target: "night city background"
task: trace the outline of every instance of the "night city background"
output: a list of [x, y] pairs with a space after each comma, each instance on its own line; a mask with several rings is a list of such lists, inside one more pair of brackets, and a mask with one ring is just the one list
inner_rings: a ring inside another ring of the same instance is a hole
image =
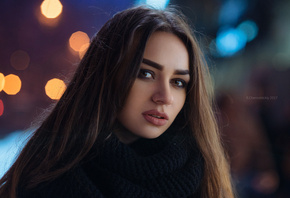
[[68, 1], [50, 0], [32, 0], [28, 1], [14, 0], [1, 0], [0, 5], [0, 177], [3, 175], [29, 136], [29, 134], [38, 121], [40, 116], [47, 113], [47, 109], [55, 103], [64, 91], [69, 80], [86, 50], [91, 39], [107, 20], [117, 12], [136, 5], [147, 4], [160, 9], [173, 6], [179, 9], [188, 17], [208, 62], [214, 83], [216, 102], [219, 109], [217, 115], [223, 141], [226, 149], [230, 156], [232, 175], [239, 197], [244, 198], [290, 198], [290, 35], [290, 0], [170, 0], [72, 0]]

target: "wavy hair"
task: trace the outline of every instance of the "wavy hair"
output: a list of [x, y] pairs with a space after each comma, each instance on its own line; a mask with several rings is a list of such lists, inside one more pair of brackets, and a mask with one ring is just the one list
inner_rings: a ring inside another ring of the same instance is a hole
[[51, 112], [34, 133], [14, 163], [0, 181], [0, 197], [16, 197], [17, 188], [31, 189], [43, 182], [51, 181], [71, 169], [87, 156], [89, 152], [94, 146], [102, 143], [109, 135], [116, 120], [116, 116], [122, 107], [138, 73], [147, 41], [152, 33], [159, 31], [169, 32], [180, 38], [185, 45], [189, 54], [190, 72], [191, 81], [188, 86], [186, 101], [184, 107], [184, 117], [188, 126], [191, 130], [204, 159], [204, 175], [201, 188], [202, 198], [215, 197], [221, 198], [233, 196], [228, 164], [221, 143], [214, 114], [212, 108], [212, 96], [207, 83], [209, 79], [208, 67], [195, 37], [183, 15], [174, 9], [168, 9], [163, 11], [145, 7], [135, 7], [117, 13], [108, 21], [104, 25], [94, 37], [91, 42], [90, 46], [82, 60], [66, 90]]

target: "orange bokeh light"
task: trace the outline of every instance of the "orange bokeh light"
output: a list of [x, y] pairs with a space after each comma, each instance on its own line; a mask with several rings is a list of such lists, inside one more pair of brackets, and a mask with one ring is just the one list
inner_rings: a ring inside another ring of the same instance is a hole
[[5, 84], [5, 79], [4, 74], [0, 73], [0, 93], [3, 89]]
[[56, 100], [60, 99], [66, 89], [66, 85], [65, 84], [62, 80], [56, 78], [52, 78], [54, 79], [49, 80], [45, 86], [45, 89], [46, 95], [52, 99]]
[[70, 38], [69, 41], [70, 46], [74, 51], [79, 52], [84, 45], [89, 44], [90, 40], [88, 36], [85, 32], [80, 31], [76, 31], [78, 32], [73, 33]]
[[90, 43], [85, 43], [87, 44], [82, 45], [79, 51], [79, 55], [80, 59], [82, 59], [88, 49], [90, 45]]
[[15, 95], [19, 92], [21, 88], [21, 83], [22, 85], [20, 78], [16, 75], [12, 74], [8, 74], [10, 75], [5, 76], [5, 82], [4, 86], [3, 91], [9, 95]]
[[27, 52], [26, 52], [22, 50], [18, 50], [16, 51], [11, 55], [10, 60], [11, 65], [17, 70], [23, 70], [27, 68], [29, 64], [30, 60], [30, 58]]
[[62, 12], [62, 9], [63, 7], [60, 1], [58, 0], [44, 0], [41, 5], [40, 8], [41, 8], [41, 12], [46, 18], [50, 18], [50, 19], [58, 17]]
[[0, 116], [2, 116], [4, 111], [4, 105], [2, 100], [0, 98]]

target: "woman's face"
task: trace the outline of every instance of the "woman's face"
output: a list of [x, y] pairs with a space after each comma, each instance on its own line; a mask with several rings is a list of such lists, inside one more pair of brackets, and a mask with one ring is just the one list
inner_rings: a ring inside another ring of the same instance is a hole
[[189, 70], [189, 58], [187, 50], [184, 44], [178, 37], [173, 34], [165, 32], [155, 32], [149, 39], [146, 46], [138, 77], [133, 84], [123, 108], [117, 116], [118, 121], [129, 131], [123, 130], [115, 133], [121, 141], [125, 143], [129, 143], [141, 137], [144, 138], [155, 138], [159, 136], [168, 129], [184, 105], [186, 97], [186, 88], [190, 79]]

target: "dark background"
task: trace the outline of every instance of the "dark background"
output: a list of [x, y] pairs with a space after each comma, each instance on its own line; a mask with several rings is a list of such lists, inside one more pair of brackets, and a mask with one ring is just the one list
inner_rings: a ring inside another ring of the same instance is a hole
[[[217, 114], [223, 140], [231, 161], [232, 173], [239, 197], [290, 197], [290, 148], [289, 144], [290, 120], [290, 1], [284, 0], [179, 0], [173, 0], [169, 3], [179, 8], [189, 19], [208, 61], [214, 82], [214, 87], [216, 95], [216, 103], [220, 110]], [[41, 22], [40, 5], [43, 1], [37, 0], [24, 1], [18, 0], [1, 0], [0, 5], [0, 72], [5, 75], [14, 74], [18, 75], [23, 83], [20, 92], [15, 95], [8, 95], [4, 91], [0, 91], [0, 98], [4, 105], [4, 111], [0, 118], [0, 139], [4, 140], [12, 132], [29, 128], [34, 120], [50, 105], [56, 101], [49, 98], [45, 93], [44, 87], [49, 79], [58, 78], [67, 82], [76, 68], [80, 60], [79, 56], [70, 49], [68, 41], [72, 33], [79, 31], [86, 32], [90, 38], [97, 32], [104, 23], [118, 11], [128, 8], [136, 4], [133, 0], [78, 0], [62, 1], [63, 9], [61, 15], [55, 19], [46, 20], [50, 26]], [[242, 22], [248, 20], [254, 21], [258, 28], [258, 35], [251, 41], [246, 43], [234, 52], [225, 51], [220, 53], [216, 48], [223, 31], [237, 28]], [[24, 70], [17, 70], [11, 66], [10, 57], [17, 50], [23, 50], [27, 52], [30, 58], [28, 67]]]

